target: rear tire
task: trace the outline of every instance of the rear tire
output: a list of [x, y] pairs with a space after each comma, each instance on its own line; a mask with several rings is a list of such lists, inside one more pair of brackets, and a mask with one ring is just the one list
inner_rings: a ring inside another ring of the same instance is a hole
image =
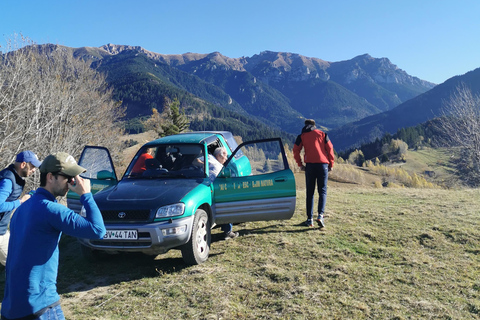
[[211, 242], [211, 231], [209, 218], [207, 213], [202, 209], [197, 209], [194, 218], [192, 229], [192, 233], [190, 239], [186, 244], [181, 247], [182, 257], [185, 263], [189, 265], [196, 265], [200, 264], [204, 262], [208, 259], [210, 246]]

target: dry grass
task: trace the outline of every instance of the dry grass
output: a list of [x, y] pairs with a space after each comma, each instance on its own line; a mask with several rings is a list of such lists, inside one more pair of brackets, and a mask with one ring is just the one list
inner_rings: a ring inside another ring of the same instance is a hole
[[153, 259], [132, 255], [116, 256], [96, 264], [88, 264], [78, 257], [78, 245], [71, 238], [64, 238], [61, 243], [61, 263], [58, 286], [62, 297], [62, 305], [68, 319], [356, 319], [480, 319], [480, 225], [479, 220], [480, 190], [389, 189], [378, 189], [334, 182], [329, 183], [325, 230], [311, 229], [299, 225], [305, 218], [304, 211], [305, 203], [303, 177], [300, 173], [297, 177], [297, 211], [290, 221], [251, 222], [234, 226], [242, 236], [232, 241], [218, 241], [219, 229], [214, 229], [211, 256], [204, 265], [188, 267], [184, 265], [179, 252], [173, 251]]
[[240, 232], [240, 238], [228, 241], [219, 240], [220, 231], [214, 228], [210, 259], [205, 264], [197, 266], [185, 266], [178, 251], [172, 251], [153, 259], [139, 255], [126, 255], [114, 256], [94, 264], [87, 263], [80, 258], [78, 245], [72, 238], [64, 237], [60, 243], [61, 259], [58, 286], [67, 319], [370, 319], [480, 319], [480, 190], [464, 189], [451, 190], [406, 188], [379, 188], [369, 187], [379, 177], [359, 168], [365, 184], [329, 180], [325, 230], [300, 226], [305, 219], [305, 189], [303, 173], [296, 174], [297, 190], [297, 207], [294, 217], [287, 221], [253, 222], [236, 225], [235, 230]]

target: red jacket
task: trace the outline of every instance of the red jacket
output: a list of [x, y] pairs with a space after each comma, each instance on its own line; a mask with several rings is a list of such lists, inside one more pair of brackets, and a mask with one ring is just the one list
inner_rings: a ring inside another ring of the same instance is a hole
[[304, 151], [304, 163], [324, 163], [328, 164], [330, 168], [333, 168], [334, 162], [334, 151], [333, 146], [327, 134], [317, 129], [314, 126], [308, 125], [302, 129], [302, 134], [298, 136], [294, 145], [293, 150], [294, 158], [300, 168], [303, 165], [300, 154], [303, 147]]

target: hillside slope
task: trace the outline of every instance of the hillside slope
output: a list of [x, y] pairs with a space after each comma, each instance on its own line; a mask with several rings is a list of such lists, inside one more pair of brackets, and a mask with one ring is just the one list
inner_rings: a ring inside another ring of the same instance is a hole
[[358, 121], [351, 123], [330, 131], [330, 135], [335, 143], [336, 150], [343, 150], [359, 146], [363, 143], [369, 142], [382, 137], [386, 132], [393, 133], [402, 128], [416, 125], [442, 115], [444, 104], [456, 90], [458, 86], [465, 85], [470, 88], [473, 94], [480, 94], [480, 67], [463, 75], [454, 77], [426, 92], [416, 97], [405, 102], [393, 109], [376, 115], [370, 116]]

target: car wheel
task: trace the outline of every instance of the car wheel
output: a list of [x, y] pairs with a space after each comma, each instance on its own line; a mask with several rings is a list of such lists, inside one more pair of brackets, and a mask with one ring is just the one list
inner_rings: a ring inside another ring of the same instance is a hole
[[209, 218], [207, 213], [203, 209], [198, 209], [195, 214], [192, 229], [192, 233], [190, 239], [186, 244], [182, 246], [181, 250], [183, 259], [187, 264], [192, 265], [196, 265], [205, 262], [208, 258], [211, 240], [211, 231]]

